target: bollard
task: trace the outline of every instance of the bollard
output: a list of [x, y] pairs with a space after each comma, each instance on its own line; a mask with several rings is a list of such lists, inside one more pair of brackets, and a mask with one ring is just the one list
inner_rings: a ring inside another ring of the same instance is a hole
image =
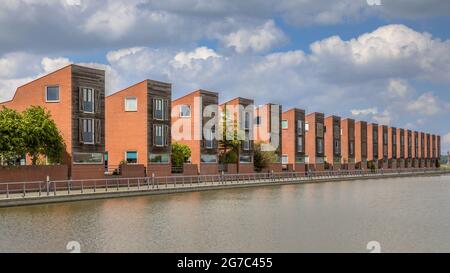
[[49, 192], [49, 186], [50, 180], [49, 176], [47, 176], [46, 181], [47, 195], [48, 197], [50, 193]]

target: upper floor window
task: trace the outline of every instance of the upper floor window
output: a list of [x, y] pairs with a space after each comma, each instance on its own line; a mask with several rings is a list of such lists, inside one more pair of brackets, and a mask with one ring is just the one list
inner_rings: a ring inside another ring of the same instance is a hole
[[250, 114], [249, 112], [245, 112], [244, 115], [244, 129], [246, 130], [250, 129]]
[[282, 120], [282, 124], [280, 125], [282, 125], [282, 129], [288, 129], [288, 120]]
[[259, 116], [257, 116], [255, 120], [256, 125], [259, 126], [261, 123], [261, 117]]
[[155, 98], [157, 99], [153, 99], [153, 111], [154, 119], [161, 120], [167, 120], [170, 118], [169, 113], [169, 100], [160, 98]]
[[154, 127], [153, 137], [154, 139], [154, 145], [159, 147], [163, 147], [168, 145], [168, 126], [166, 125], [155, 124]]
[[214, 129], [210, 128], [212, 129], [207, 129], [205, 132], [205, 148], [210, 149], [214, 148]]
[[305, 131], [308, 132], [309, 130], [309, 123], [307, 122], [305, 122]]
[[323, 139], [317, 139], [317, 153], [319, 154], [323, 154], [324, 150], [324, 146], [323, 143], [324, 145]]
[[94, 90], [89, 88], [83, 88], [83, 93], [82, 91], [83, 97], [82, 101], [83, 105], [83, 111], [87, 113], [93, 113], [94, 111], [94, 99], [95, 101], [94, 94]]
[[45, 93], [46, 98], [46, 102], [59, 102], [60, 100], [60, 91], [58, 86], [50, 86], [46, 87], [46, 95]]
[[303, 135], [303, 122], [302, 120], [298, 120], [297, 125], [297, 131], [298, 135]]
[[340, 153], [340, 141], [336, 139], [334, 141], [334, 149], [335, 155], [341, 154]]
[[179, 116], [183, 118], [186, 118], [191, 117], [191, 109], [189, 105], [180, 105], [179, 108]]
[[100, 125], [100, 120], [82, 118], [84, 119], [80, 119], [80, 142], [81, 142], [85, 144], [94, 144], [95, 142], [99, 142], [99, 138], [96, 139], [96, 132], [98, 132], [97, 136], [100, 136], [100, 130], [101, 132]]
[[136, 112], [137, 110], [138, 105], [137, 104], [137, 98], [135, 97], [129, 97], [125, 98], [125, 111], [128, 112]]
[[297, 142], [297, 152], [301, 153], [305, 152], [303, 150], [303, 137], [298, 137]]
[[321, 123], [317, 123], [317, 137], [323, 137], [324, 135], [324, 125]]

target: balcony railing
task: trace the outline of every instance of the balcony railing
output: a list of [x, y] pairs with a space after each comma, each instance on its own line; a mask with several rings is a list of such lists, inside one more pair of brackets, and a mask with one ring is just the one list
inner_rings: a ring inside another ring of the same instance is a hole
[[36, 198], [43, 197], [77, 195], [118, 192], [157, 191], [162, 189], [173, 190], [188, 188], [193, 190], [208, 187], [232, 185], [253, 184], [282, 183], [303, 183], [327, 181], [331, 179], [362, 178], [380, 177], [396, 175], [400, 176], [405, 175], [430, 174], [449, 174], [450, 170], [430, 169], [393, 169], [391, 170], [350, 170], [328, 171], [304, 172], [259, 173], [245, 174], [226, 174], [195, 176], [144, 177], [140, 178], [109, 178], [93, 180], [38, 181], [32, 182], [22, 182], [0, 183], [0, 200], [11, 199]]

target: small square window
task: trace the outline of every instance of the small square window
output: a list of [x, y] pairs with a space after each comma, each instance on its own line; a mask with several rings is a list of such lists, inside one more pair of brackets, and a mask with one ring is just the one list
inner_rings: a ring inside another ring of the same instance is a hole
[[136, 112], [137, 110], [137, 98], [135, 97], [129, 97], [125, 99], [125, 111], [128, 112]]
[[189, 105], [180, 105], [179, 108], [179, 116], [183, 118], [187, 118], [191, 117], [191, 110]]
[[137, 155], [138, 157], [137, 151], [127, 151], [126, 154], [126, 162], [129, 164], [137, 164]]
[[288, 129], [288, 120], [282, 120], [282, 124], [280, 125], [282, 125], [282, 129]]
[[46, 88], [46, 102], [59, 102], [60, 100], [59, 87], [57, 86], [50, 86]]

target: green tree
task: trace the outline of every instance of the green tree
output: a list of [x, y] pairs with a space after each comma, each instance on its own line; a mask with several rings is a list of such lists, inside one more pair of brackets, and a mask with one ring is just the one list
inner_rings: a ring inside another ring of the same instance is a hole
[[232, 124], [228, 124], [231, 122], [227, 120], [226, 108], [222, 120], [222, 128], [221, 126], [222, 134], [222, 138], [219, 142], [222, 147], [223, 147], [223, 151], [219, 159], [221, 164], [236, 164], [236, 168], [239, 173], [239, 168], [240, 148], [242, 144], [242, 138], [239, 134], [238, 126], [236, 121]]
[[3, 107], [0, 113], [0, 157], [9, 165], [13, 165], [17, 157], [23, 155], [25, 152], [24, 138], [23, 137], [24, 135], [22, 131], [22, 115], [14, 110]]
[[24, 111], [22, 115], [22, 130], [24, 134], [24, 138], [25, 148], [28, 154], [30, 155], [33, 165], [36, 165], [40, 156], [45, 156], [50, 163], [61, 163], [62, 155], [65, 150], [65, 145], [62, 137], [58, 129], [49, 112], [44, 109], [43, 107], [33, 106]]
[[262, 143], [255, 143], [254, 148], [254, 164], [255, 168], [261, 170], [268, 167], [269, 165], [270, 164], [277, 161], [278, 157], [277, 153], [274, 151], [262, 151], [261, 144]]
[[177, 143], [173, 143], [172, 148], [172, 155], [171, 159], [173, 167], [182, 167], [184, 163], [186, 163], [191, 156], [191, 151], [188, 145]]

